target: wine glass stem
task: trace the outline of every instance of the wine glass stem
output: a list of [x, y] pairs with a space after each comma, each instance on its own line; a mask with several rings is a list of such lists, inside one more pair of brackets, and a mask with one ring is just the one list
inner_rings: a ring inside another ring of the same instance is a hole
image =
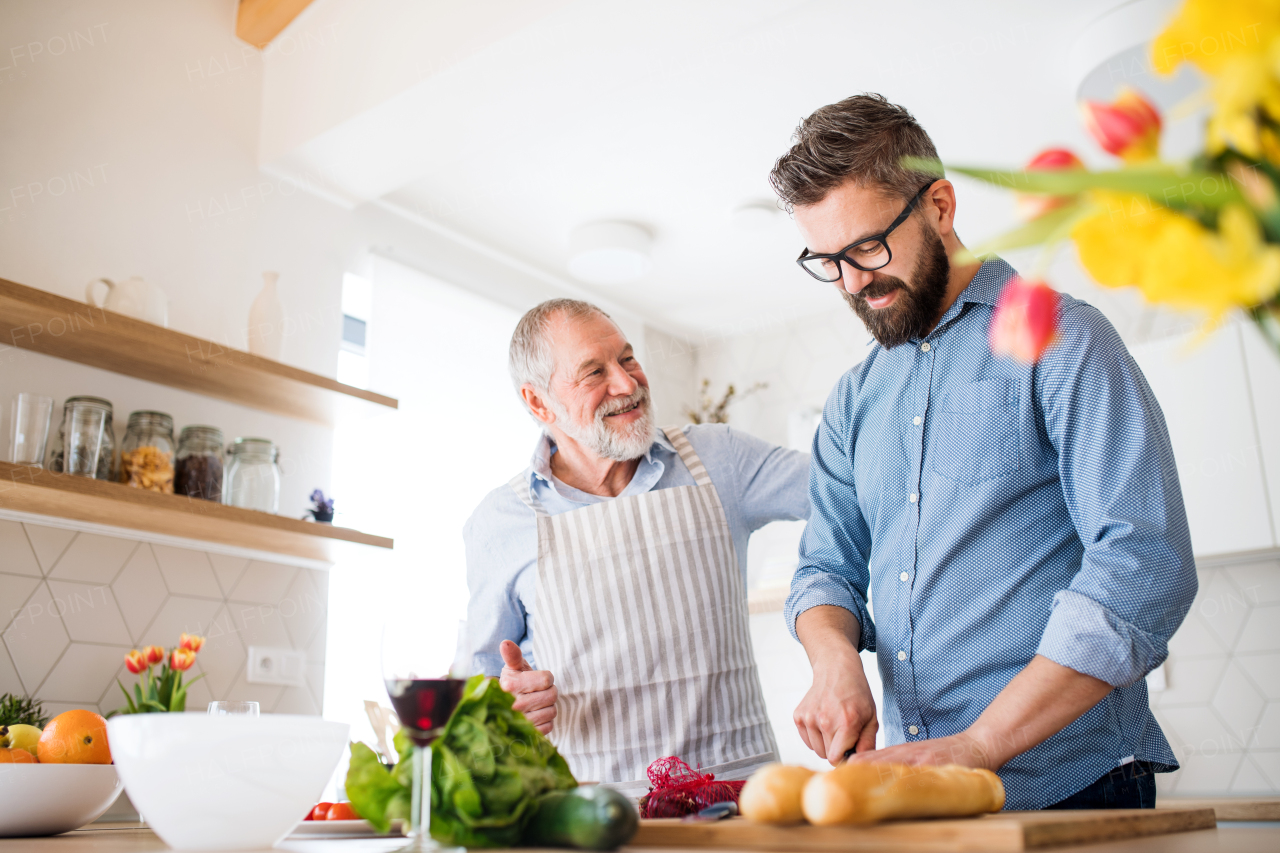
[[431, 769], [433, 754], [429, 747], [413, 745], [413, 777], [410, 819], [410, 834], [417, 846], [424, 846], [430, 838]]

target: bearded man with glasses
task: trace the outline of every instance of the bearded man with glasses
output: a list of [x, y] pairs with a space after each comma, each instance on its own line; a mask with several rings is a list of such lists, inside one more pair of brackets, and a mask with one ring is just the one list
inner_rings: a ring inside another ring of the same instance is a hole
[[[938, 158], [933, 143], [909, 112], [877, 95], [859, 95], [820, 109], [800, 124], [792, 149], [780, 158], [769, 177], [807, 243], [797, 262], [811, 277], [834, 286], [879, 343], [835, 385], [814, 440], [810, 481], [811, 512], [786, 608], [787, 623], [813, 663], [813, 685], [793, 715], [804, 743], [825, 759], [987, 767], [1001, 774], [1011, 809], [1155, 807], [1154, 773], [1177, 769], [1177, 761], [1151, 712], [1143, 677], [1166, 658], [1168, 641], [1188, 612], [1198, 587], [1175, 462], [1160, 407], [1116, 331], [1095, 308], [1063, 294], [1059, 308], [1059, 338], [1035, 366], [992, 355], [987, 338], [996, 300], [1016, 272], [1000, 258], [972, 259], [955, 233], [956, 193], [950, 181], [903, 165]], [[859, 655], [874, 650], [884, 686], [883, 709], [886, 748], [876, 750], [877, 715]]]

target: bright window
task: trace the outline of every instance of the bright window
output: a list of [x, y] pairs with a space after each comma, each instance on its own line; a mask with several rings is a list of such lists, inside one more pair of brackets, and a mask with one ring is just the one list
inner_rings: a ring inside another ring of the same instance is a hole
[[[398, 412], [348, 399], [338, 411], [334, 445], [333, 486], [338, 524], [393, 536], [394, 551], [355, 547], [344, 552], [330, 573], [324, 716], [352, 724], [351, 739], [373, 742], [363, 703], [368, 698], [388, 706], [380, 669], [380, 633], [385, 620], [410, 615], [420, 623], [422, 642], [455, 645], [468, 600], [462, 532], [465, 521], [487, 492], [502, 486], [528, 464], [538, 433], [511, 386], [506, 367], [508, 343], [520, 313], [381, 257], [371, 259], [363, 308], [344, 294], [344, 314], [364, 323], [363, 355], [344, 343], [342, 353], [365, 363], [368, 388], [399, 398]], [[347, 287], [366, 288], [354, 275]]]

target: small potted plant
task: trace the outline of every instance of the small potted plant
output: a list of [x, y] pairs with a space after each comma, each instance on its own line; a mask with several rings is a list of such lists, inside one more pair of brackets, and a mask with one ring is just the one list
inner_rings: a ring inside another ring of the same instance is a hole
[[328, 524], [332, 522], [334, 514], [334, 502], [332, 498], [326, 498], [322, 490], [317, 489], [312, 492], [310, 499], [313, 505], [307, 510], [307, 514], [316, 522]]
[[[184, 633], [180, 635], [179, 645], [168, 651], [158, 646], [149, 646], [140, 651], [135, 649], [125, 656], [126, 669], [140, 676], [132, 694], [116, 679], [126, 697], [127, 705], [108, 715], [185, 711], [188, 686], [204, 676], [199, 676], [184, 684], [182, 674], [191, 668], [204, 641], [203, 637]], [[153, 668], [159, 665], [159, 674], [153, 674]]]

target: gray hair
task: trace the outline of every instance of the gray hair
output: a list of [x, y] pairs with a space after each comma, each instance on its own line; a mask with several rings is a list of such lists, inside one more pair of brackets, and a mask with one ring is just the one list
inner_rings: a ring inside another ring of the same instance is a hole
[[570, 321], [594, 315], [610, 319], [609, 315], [597, 306], [584, 301], [566, 298], [558, 298], [542, 302], [524, 314], [518, 323], [513, 333], [509, 349], [509, 372], [517, 394], [526, 383], [543, 392], [549, 391], [552, 376], [556, 367], [548, 332], [553, 320], [561, 316]]

